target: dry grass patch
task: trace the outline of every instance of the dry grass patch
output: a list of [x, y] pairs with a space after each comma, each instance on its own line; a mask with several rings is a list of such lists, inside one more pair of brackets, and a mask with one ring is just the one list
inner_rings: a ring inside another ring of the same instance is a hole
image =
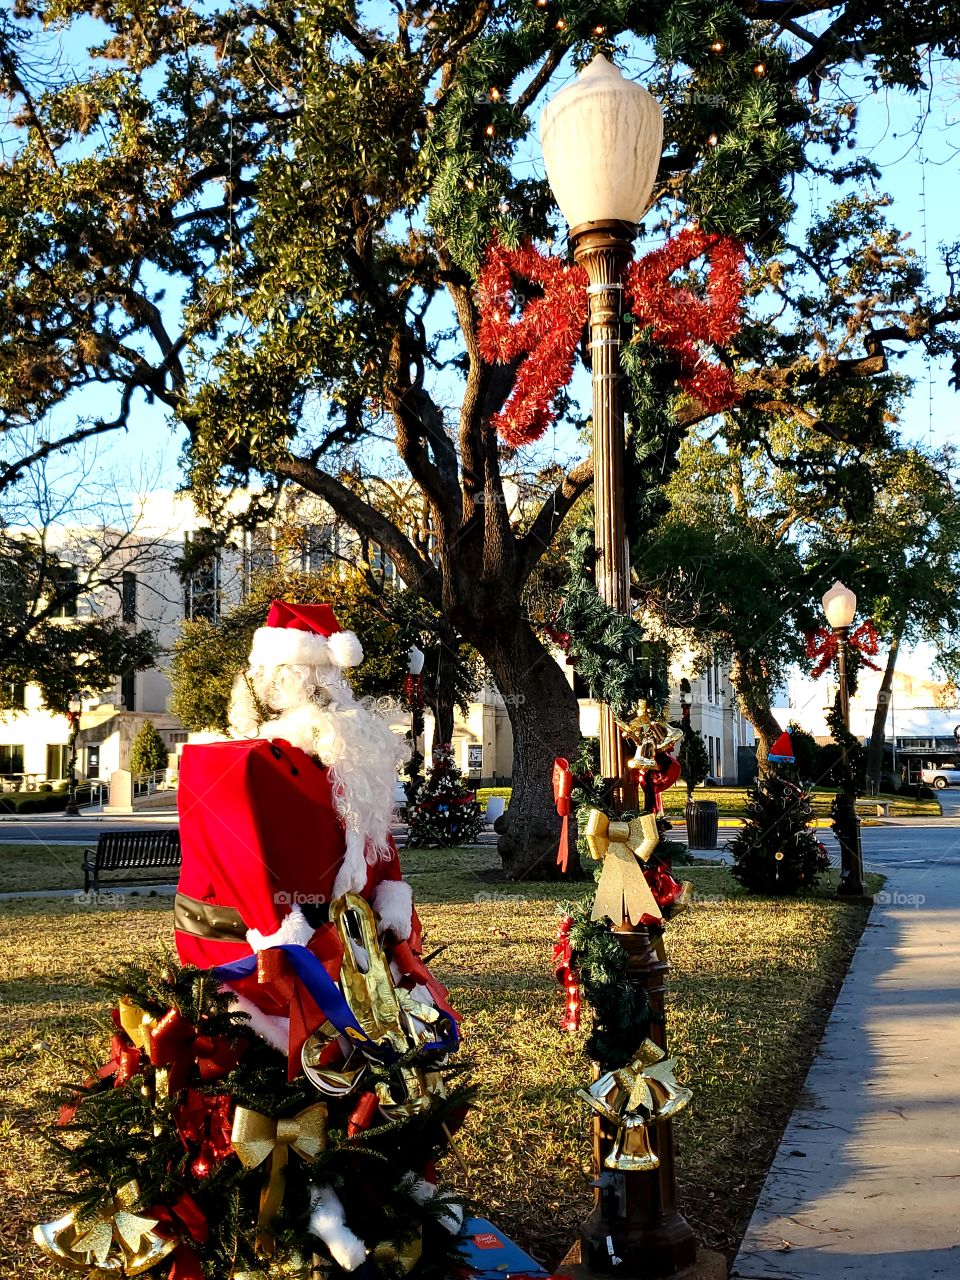
[[[680, 1077], [695, 1089], [695, 1104], [677, 1123], [682, 1205], [704, 1243], [731, 1251], [739, 1238], [865, 918], [865, 910], [824, 897], [788, 903], [746, 898], [722, 868], [689, 867], [702, 903], [671, 928], [670, 1038]], [[559, 997], [550, 973], [550, 947], [556, 924], [556, 886], [491, 884], [494, 849], [402, 853], [415, 887], [430, 949], [444, 947], [432, 964], [465, 1017], [464, 1051], [478, 1087], [478, 1111], [458, 1141], [471, 1172], [464, 1189], [515, 1238], [551, 1265], [565, 1252], [588, 1205], [589, 1122], [573, 1091], [590, 1076], [581, 1038], [558, 1031]], [[170, 899], [143, 899], [118, 910], [78, 908], [69, 900], [5, 903], [0, 906], [0, 1095], [4, 1200], [0, 1221], [0, 1275], [33, 1278], [63, 1275], [38, 1260], [29, 1238], [31, 1223], [60, 1214], [64, 1197], [55, 1167], [36, 1137], [36, 1124], [52, 1118], [40, 1095], [67, 1077], [84, 1040], [105, 1049], [90, 974], [170, 938]], [[463, 1187], [463, 1177], [451, 1160], [446, 1175]]]

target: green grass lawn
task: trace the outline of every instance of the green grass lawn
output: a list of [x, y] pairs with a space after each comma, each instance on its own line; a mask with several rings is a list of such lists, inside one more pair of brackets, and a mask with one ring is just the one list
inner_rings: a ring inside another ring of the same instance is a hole
[[[941, 817], [940, 803], [935, 799], [920, 800], [892, 794], [883, 793], [876, 797], [858, 799], [858, 810], [862, 816], [875, 816], [877, 802], [890, 802], [890, 816], [906, 816]], [[719, 817], [743, 817], [747, 800], [747, 787], [710, 787], [702, 786], [695, 789], [694, 798], [698, 801], [717, 802]], [[833, 789], [813, 788], [809, 794], [815, 818], [829, 818], [831, 803], [837, 792]], [[682, 816], [686, 801], [686, 789], [679, 785], [663, 793], [665, 811], [671, 815]]]
[[18, 892], [45, 889], [83, 888], [82, 860], [84, 847], [78, 845], [18, 844], [0, 844], [0, 892]]
[[[696, 1101], [676, 1125], [682, 1208], [705, 1244], [731, 1252], [736, 1246], [865, 920], [865, 908], [838, 903], [827, 886], [820, 896], [788, 901], [747, 898], [724, 869], [700, 866], [683, 869], [695, 883], [700, 903], [670, 926], [669, 1038], [681, 1079], [693, 1087]], [[402, 853], [427, 933], [427, 950], [443, 949], [431, 964], [464, 1016], [464, 1053], [478, 1088], [478, 1108], [458, 1142], [471, 1173], [466, 1180], [451, 1160], [443, 1173], [512, 1235], [551, 1266], [562, 1256], [589, 1205], [589, 1119], [573, 1093], [591, 1077], [581, 1035], [559, 1031], [560, 997], [550, 972], [551, 943], [556, 927], [556, 885], [496, 883], [497, 852], [487, 848]], [[171, 940], [171, 899], [129, 898], [80, 907], [69, 898], [0, 902], [0, 1165], [5, 1193], [0, 1211], [0, 1276], [51, 1280], [64, 1274], [42, 1261], [29, 1240], [32, 1223], [60, 1216], [65, 1201], [62, 1180], [37, 1134], [55, 1113], [44, 1092], [76, 1075], [75, 1062], [86, 1042], [106, 1058], [107, 1039], [97, 1020], [105, 1013], [91, 984], [95, 973]], [[58, 863], [34, 849], [36, 875], [48, 876]]]

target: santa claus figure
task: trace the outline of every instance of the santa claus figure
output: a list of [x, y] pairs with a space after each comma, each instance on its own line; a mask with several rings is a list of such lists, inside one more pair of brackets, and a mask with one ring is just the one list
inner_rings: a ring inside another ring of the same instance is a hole
[[385, 722], [356, 700], [343, 673], [363, 660], [357, 635], [341, 629], [330, 606], [273, 603], [264, 626], [255, 632], [247, 670], [236, 679], [229, 709], [234, 741], [185, 747], [179, 789], [182, 870], [176, 903], [177, 947], [182, 961], [206, 968], [247, 960], [231, 970], [231, 984], [257, 1032], [289, 1051], [291, 1073], [299, 1069], [298, 1053], [306, 1036], [331, 1017], [332, 988], [305, 983], [299, 971], [279, 982], [268, 977], [277, 967], [260, 964], [255, 973], [248, 957], [282, 948], [307, 950], [321, 963], [332, 984], [339, 982], [344, 938], [330, 919], [330, 905], [350, 893], [370, 902], [395, 983], [451, 1018], [445, 989], [428, 972], [420, 959], [421, 931], [390, 832], [396, 769], [404, 744]]

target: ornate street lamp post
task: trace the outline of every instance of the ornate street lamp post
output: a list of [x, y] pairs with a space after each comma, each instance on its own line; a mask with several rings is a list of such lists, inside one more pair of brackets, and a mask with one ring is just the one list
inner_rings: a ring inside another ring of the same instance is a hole
[[76, 774], [77, 752], [77, 745], [82, 707], [82, 703], [78, 699], [74, 699], [69, 702], [67, 715], [69, 726], [69, 783], [68, 800], [64, 810], [64, 816], [79, 816], [79, 809], [77, 803], [77, 778]]
[[[570, 86], [561, 91], [543, 109], [540, 126], [542, 147], [549, 183], [569, 227], [576, 260], [583, 265], [589, 277], [590, 343], [593, 386], [593, 443], [596, 567], [596, 587], [604, 601], [622, 614], [629, 613], [629, 563], [624, 513], [623, 480], [624, 434], [621, 363], [623, 274], [632, 257], [637, 224], [648, 206], [662, 150], [663, 120], [660, 105], [645, 89], [627, 79], [600, 53]], [[622, 736], [609, 707], [602, 705], [600, 723], [601, 775], [622, 784], [625, 774], [625, 754]]]
[[848, 636], [856, 611], [857, 598], [854, 592], [838, 581], [822, 597], [823, 609], [836, 641], [836, 652], [840, 713], [845, 736], [841, 744], [841, 792], [837, 798], [836, 819], [836, 831], [840, 848], [841, 870], [837, 893], [842, 896], [862, 896], [864, 892], [860, 823], [856, 810], [856, 787], [847, 747], [846, 736], [850, 730], [849, 692], [846, 665]]
[[[603, 601], [622, 614], [630, 613], [629, 560], [624, 513], [623, 464], [625, 443], [621, 364], [624, 272], [632, 256], [638, 222], [648, 206], [662, 150], [663, 118], [658, 102], [640, 86], [627, 79], [599, 53], [583, 72], [544, 107], [539, 128], [548, 181], [569, 227], [575, 258], [585, 268], [588, 278], [591, 365], [592, 369], [596, 584]], [[604, 1119], [594, 1124], [595, 1208], [582, 1226], [580, 1243], [561, 1268], [581, 1279], [593, 1273], [648, 1277], [726, 1272], [718, 1255], [698, 1254], [693, 1232], [677, 1209], [671, 1121], [658, 1122], [650, 1132], [658, 1167], [644, 1170], [610, 1163], [616, 1135]], [[613, 921], [614, 932], [628, 956], [628, 981], [638, 988], [638, 1003], [655, 1011], [648, 1033], [664, 1049], [663, 981], [668, 967], [657, 955], [646, 928]], [[600, 727], [601, 773], [623, 800], [627, 777], [623, 739], [610, 707], [602, 705]]]
[[422, 673], [425, 661], [425, 655], [416, 644], [412, 644], [408, 652], [408, 673], [404, 683], [404, 690], [411, 714], [411, 724], [410, 733], [411, 749], [410, 760], [407, 768], [408, 780], [406, 787], [408, 807], [413, 805], [420, 787], [420, 762], [422, 758], [420, 747], [424, 716], [423, 678]]

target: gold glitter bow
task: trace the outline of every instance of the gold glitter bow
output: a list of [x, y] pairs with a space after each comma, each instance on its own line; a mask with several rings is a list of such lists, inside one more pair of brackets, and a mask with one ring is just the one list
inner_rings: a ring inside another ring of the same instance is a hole
[[[88, 1272], [91, 1280], [107, 1277], [140, 1275], [156, 1265], [177, 1248], [177, 1238], [164, 1238], [154, 1232], [160, 1220], [134, 1213], [140, 1202], [140, 1190], [136, 1180], [131, 1180], [90, 1214], [70, 1213], [55, 1221], [36, 1225], [33, 1229], [34, 1240], [46, 1255], [65, 1269]], [[121, 1253], [110, 1255], [114, 1242], [119, 1246]]]
[[267, 1181], [262, 1190], [257, 1231], [257, 1248], [269, 1257], [274, 1247], [269, 1228], [282, 1203], [285, 1183], [284, 1172], [291, 1149], [310, 1164], [327, 1146], [327, 1106], [323, 1103], [314, 1103], [293, 1117], [271, 1118], [239, 1105], [235, 1111], [231, 1139], [234, 1150], [244, 1167], [251, 1171], [269, 1158], [270, 1162]]
[[616, 926], [627, 920], [635, 926], [645, 917], [647, 923], [662, 924], [662, 914], [638, 864], [638, 860], [647, 861], [660, 842], [655, 814], [645, 814], [628, 822], [611, 820], [601, 810], [590, 811], [585, 829], [585, 837], [592, 856], [604, 863], [591, 917], [596, 921], [608, 917]]

